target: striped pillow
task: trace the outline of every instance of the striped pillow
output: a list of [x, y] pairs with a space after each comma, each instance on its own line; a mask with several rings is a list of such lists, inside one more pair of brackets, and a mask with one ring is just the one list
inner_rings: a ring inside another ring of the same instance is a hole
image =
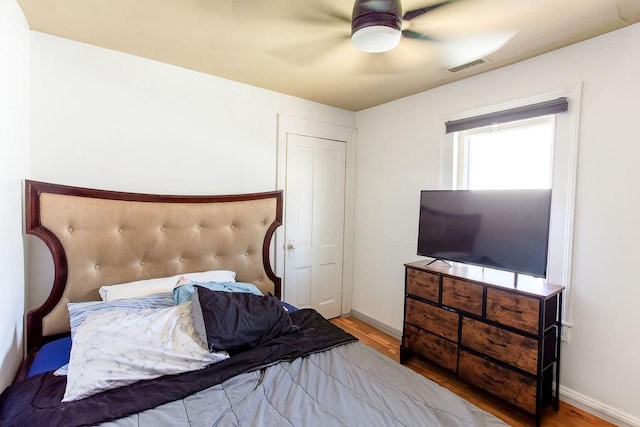
[[123, 299], [105, 302], [106, 301], [96, 301], [73, 303], [67, 304], [69, 310], [71, 335], [72, 339], [78, 326], [82, 323], [89, 314], [97, 313], [107, 311], [115, 308], [122, 309], [149, 309], [164, 308], [173, 306], [173, 297], [172, 293], [163, 293], [159, 294], [154, 294], [140, 297]]
[[[70, 317], [70, 322], [71, 338], [73, 339], [76, 330], [86, 318], [90, 314], [106, 312], [113, 309], [130, 309], [134, 310], [145, 309], [153, 309], [164, 308], [173, 306], [173, 295], [170, 293], [163, 293], [134, 298], [122, 299], [107, 302], [103, 301], [95, 301], [72, 303], [67, 303]], [[55, 375], [67, 375], [68, 365], [65, 365], [55, 371]]]

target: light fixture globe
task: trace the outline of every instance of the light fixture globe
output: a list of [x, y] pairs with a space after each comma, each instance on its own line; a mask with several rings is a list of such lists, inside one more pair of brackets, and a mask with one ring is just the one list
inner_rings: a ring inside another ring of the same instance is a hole
[[362, 28], [354, 33], [352, 35], [352, 43], [358, 50], [369, 53], [379, 53], [388, 51], [394, 49], [399, 43], [401, 37], [401, 33], [399, 30], [385, 26], [376, 25]]
[[353, 10], [352, 19], [352, 43], [359, 50], [370, 53], [377, 53], [389, 51], [397, 46], [401, 37], [402, 18], [401, 5], [399, 0], [356, 0]]

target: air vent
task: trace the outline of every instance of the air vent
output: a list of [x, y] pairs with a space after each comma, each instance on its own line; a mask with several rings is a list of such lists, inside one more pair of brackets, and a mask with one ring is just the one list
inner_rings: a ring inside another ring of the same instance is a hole
[[484, 59], [478, 59], [462, 65], [450, 68], [447, 70], [453, 73], [468, 69], [479, 65], [487, 63], [488, 61]]

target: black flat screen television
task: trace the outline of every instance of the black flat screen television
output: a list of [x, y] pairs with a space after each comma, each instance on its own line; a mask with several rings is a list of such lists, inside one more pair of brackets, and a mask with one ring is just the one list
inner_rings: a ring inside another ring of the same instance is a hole
[[551, 189], [543, 190], [426, 190], [421, 192], [420, 212], [417, 254], [423, 256], [448, 261], [458, 262], [482, 266], [540, 277], [546, 276], [551, 197]]

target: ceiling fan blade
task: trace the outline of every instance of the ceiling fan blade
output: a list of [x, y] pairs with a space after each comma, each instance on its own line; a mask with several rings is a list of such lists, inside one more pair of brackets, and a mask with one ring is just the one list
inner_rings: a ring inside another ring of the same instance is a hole
[[[349, 8], [346, 12], [342, 10], [338, 10], [333, 7], [323, 2], [319, 2], [314, 4], [314, 6], [309, 9], [314, 9], [316, 12], [307, 12], [308, 19], [313, 19], [315, 18], [316, 22], [325, 22], [330, 21], [351, 24], [351, 11]], [[306, 1], [304, 2], [304, 6], [308, 11], [309, 7]]]
[[350, 24], [351, 20], [349, 8], [326, 0], [316, 0], [312, 2], [305, 0], [230, 0], [233, 20], [237, 21], [242, 33], [249, 33], [254, 40], [253, 44], [256, 49], [285, 62], [295, 65], [301, 65], [313, 62], [350, 35]]
[[497, 31], [481, 33], [468, 36], [450, 39], [438, 43], [444, 63], [445, 67], [453, 67], [465, 64], [489, 55], [500, 49], [510, 40], [515, 36], [518, 30], [505, 30], [503, 31]]
[[445, 0], [445, 1], [421, 8], [406, 12], [402, 19], [407, 21], [413, 19], [426, 13], [451, 3], [455, 0]]
[[317, 24], [338, 23], [350, 24], [351, 20], [350, 8], [339, 9], [323, 1], [315, 1], [311, 7], [307, 0], [274, 0], [270, 1], [258, 0], [233, 0], [231, 6], [232, 15], [236, 19], [241, 22], [248, 20], [253, 24], [260, 24], [262, 21], [275, 19], [295, 21], [299, 23], [313, 23]]
[[438, 41], [438, 40], [432, 37], [425, 34], [410, 30], [402, 30], [402, 35], [407, 38], [419, 40], [432, 41]]
[[358, 75], [371, 75], [390, 74], [398, 71], [397, 66], [389, 57], [389, 55], [381, 54], [367, 54], [365, 53], [359, 60], [353, 70], [354, 73]]
[[347, 34], [338, 34], [319, 40], [309, 40], [288, 45], [269, 50], [269, 52], [280, 60], [298, 66], [305, 66], [322, 61], [326, 56], [345, 42], [350, 41], [350, 36]]
[[532, 0], [452, 0], [447, 6], [416, 17], [412, 20], [403, 22], [403, 29], [409, 30], [419, 33], [425, 33], [437, 39], [444, 40], [451, 38], [458, 38], [476, 34], [483, 34], [499, 30], [519, 28], [526, 19], [524, 17], [529, 16], [531, 10], [536, 8]]
[[387, 52], [374, 54], [358, 53], [357, 60], [353, 69], [355, 74], [366, 76], [367, 75], [386, 75], [410, 73], [419, 70], [435, 71], [441, 69], [441, 65], [439, 59], [439, 52], [433, 44], [407, 39], [402, 42], [394, 49]]

